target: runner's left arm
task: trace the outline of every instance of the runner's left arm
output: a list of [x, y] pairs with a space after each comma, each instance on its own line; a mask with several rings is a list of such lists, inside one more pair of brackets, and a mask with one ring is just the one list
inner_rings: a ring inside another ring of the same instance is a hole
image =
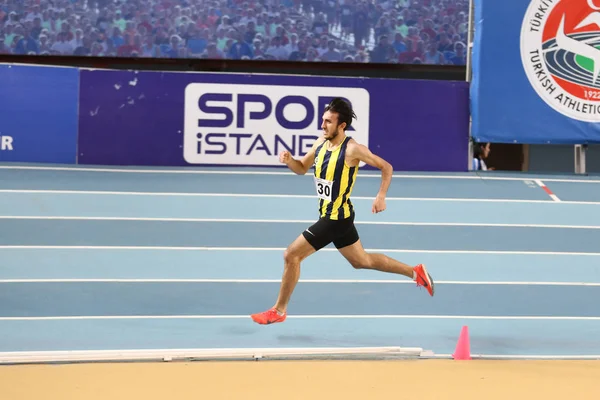
[[357, 143], [353, 141], [348, 147], [349, 156], [365, 163], [380, 170], [382, 174], [382, 179], [380, 187], [373, 204], [372, 211], [376, 213], [384, 211], [386, 207], [385, 202], [385, 198], [392, 179], [393, 169], [392, 165], [384, 159], [371, 152], [366, 146]]

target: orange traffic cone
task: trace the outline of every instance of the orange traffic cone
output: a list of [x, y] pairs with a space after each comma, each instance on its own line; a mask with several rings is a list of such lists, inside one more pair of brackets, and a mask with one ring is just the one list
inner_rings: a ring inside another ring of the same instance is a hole
[[467, 326], [463, 326], [457, 343], [455, 351], [452, 355], [453, 359], [458, 360], [471, 360], [470, 350], [469, 335]]

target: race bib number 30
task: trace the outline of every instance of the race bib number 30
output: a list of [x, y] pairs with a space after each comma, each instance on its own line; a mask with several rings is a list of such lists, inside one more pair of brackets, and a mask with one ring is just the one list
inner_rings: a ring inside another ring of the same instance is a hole
[[334, 182], [323, 179], [315, 177], [314, 179], [315, 181], [317, 197], [331, 202], [331, 198], [332, 188], [333, 183]]

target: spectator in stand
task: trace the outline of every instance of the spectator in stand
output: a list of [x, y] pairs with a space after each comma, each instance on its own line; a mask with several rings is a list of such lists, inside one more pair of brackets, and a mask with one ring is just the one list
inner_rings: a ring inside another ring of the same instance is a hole
[[436, 44], [434, 43], [430, 43], [429, 46], [428, 50], [424, 55], [424, 59], [422, 60], [423, 64], [445, 64], [445, 60], [443, 54], [437, 48]]
[[329, 40], [328, 43], [328, 49], [326, 52], [322, 53], [320, 57], [322, 61], [329, 62], [338, 62], [342, 60], [342, 56], [340, 52], [336, 49], [336, 42], [333, 40]]
[[278, 36], [272, 38], [271, 42], [271, 46], [267, 50], [266, 54], [272, 57], [277, 60], [289, 60], [289, 54], [285, 47], [282, 44], [282, 38]]
[[5, 45], [5, 40], [4, 38], [0, 36], [0, 54], [11, 54], [11, 49]]
[[298, 35], [295, 33], [293, 33], [290, 37], [290, 41], [285, 47], [288, 53], [291, 57], [291, 54], [299, 49], [298, 44]]
[[392, 45], [388, 44], [388, 39], [386, 35], [380, 36], [380, 41], [378, 45], [372, 50], [371, 54], [371, 58], [372, 62], [379, 63], [388, 63], [393, 57], [396, 53]]
[[456, 42], [454, 48], [454, 55], [451, 55], [449, 60], [451, 64], [456, 65], [465, 65], [466, 63], [466, 56], [464, 52], [465, 49], [465, 45], [461, 42]]
[[229, 49], [227, 55], [229, 59], [240, 59], [244, 56], [251, 58], [253, 57], [253, 52], [250, 45], [246, 42], [245, 37], [243, 39], [241, 32], [233, 30], [232, 33], [232, 38], [235, 40]]
[[264, 59], [303, 61], [401, 63], [465, 64], [469, 8], [469, 0], [172, 0], [0, 0], [0, 52], [15, 54], [54, 54], [69, 55], [167, 58]]
[[396, 32], [394, 36], [394, 41], [392, 42], [392, 46], [397, 54], [399, 54], [403, 53], [407, 51], [407, 46], [401, 33], [397, 32]]
[[39, 54], [39, 42], [32, 36], [32, 31], [27, 28], [23, 30], [24, 34], [16, 43], [14, 47], [14, 54]]
[[66, 55], [73, 54], [75, 49], [69, 40], [69, 36], [67, 32], [59, 32], [56, 37], [57, 37], [57, 41], [51, 46], [51, 51], [56, 52], [56, 54]]

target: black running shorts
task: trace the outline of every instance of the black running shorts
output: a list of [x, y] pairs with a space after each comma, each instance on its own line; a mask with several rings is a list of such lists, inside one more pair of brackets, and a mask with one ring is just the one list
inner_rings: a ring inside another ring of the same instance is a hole
[[354, 224], [354, 213], [349, 218], [338, 220], [333, 220], [326, 218], [321, 218], [314, 224], [302, 232], [304, 237], [311, 245], [317, 251], [333, 242], [334, 246], [339, 249], [353, 244], [359, 240], [359, 236]]

